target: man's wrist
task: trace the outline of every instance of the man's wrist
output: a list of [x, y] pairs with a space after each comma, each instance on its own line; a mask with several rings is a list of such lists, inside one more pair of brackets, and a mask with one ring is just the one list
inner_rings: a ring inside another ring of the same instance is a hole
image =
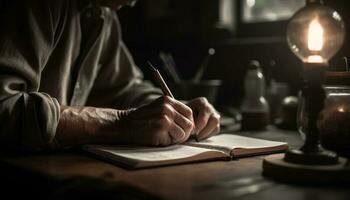
[[126, 137], [124, 128], [122, 128], [122, 123], [117, 123], [126, 118], [135, 109], [121, 110], [109, 109], [105, 108], [85, 107], [61, 107], [61, 115], [55, 138], [62, 147], [68, 146], [72, 146], [84, 144], [120, 143], [124, 141]]

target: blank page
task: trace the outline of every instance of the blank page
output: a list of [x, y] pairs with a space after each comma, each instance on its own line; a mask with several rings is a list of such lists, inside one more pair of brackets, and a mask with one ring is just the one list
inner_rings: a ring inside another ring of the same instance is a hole
[[273, 147], [277, 146], [286, 145], [286, 143], [260, 139], [229, 134], [219, 134], [221, 135], [214, 136], [203, 141], [198, 142], [192, 141], [188, 144], [192, 146], [205, 147], [213, 149], [221, 149], [227, 152], [237, 148], [248, 149], [255, 149]]

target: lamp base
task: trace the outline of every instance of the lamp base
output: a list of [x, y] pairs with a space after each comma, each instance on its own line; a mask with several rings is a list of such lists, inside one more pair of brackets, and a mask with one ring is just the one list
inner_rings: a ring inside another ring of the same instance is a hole
[[286, 152], [284, 159], [286, 162], [298, 164], [307, 165], [334, 165], [339, 163], [339, 161], [338, 157], [334, 152], [330, 151], [324, 150], [320, 148], [320, 151], [315, 153], [306, 153], [300, 150], [290, 150]]
[[348, 162], [345, 158], [339, 158], [337, 164], [327, 165], [309, 165], [292, 163], [286, 161], [283, 154], [277, 154], [275, 155], [267, 156], [263, 162], [263, 175], [269, 178], [280, 181], [285, 182], [303, 184], [319, 184], [342, 183], [350, 183], [350, 166]]

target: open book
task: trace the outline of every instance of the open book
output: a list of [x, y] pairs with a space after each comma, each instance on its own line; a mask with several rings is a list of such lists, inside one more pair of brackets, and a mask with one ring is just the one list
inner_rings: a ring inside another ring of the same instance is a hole
[[192, 141], [185, 144], [174, 145], [167, 147], [157, 147], [123, 146], [91, 145], [86, 145], [82, 147], [82, 149], [96, 155], [102, 159], [104, 159], [116, 164], [129, 168], [142, 168], [191, 162], [215, 160], [228, 160], [232, 158], [246, 157], [251, 156], [265, 154], [275, 153], [284, 151], [288, 149], [287, 143], [252, 138], [228, 134], [221, 134], [200, 142]]

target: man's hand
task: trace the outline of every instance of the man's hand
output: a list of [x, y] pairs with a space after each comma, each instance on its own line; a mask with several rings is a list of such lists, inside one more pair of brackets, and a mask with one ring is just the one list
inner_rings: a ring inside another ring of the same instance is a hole
[[123, 137], [125, 137], [125, 143], [158, 146], [165, 146], [180, 143], [187, 141], [194, 128], [194, 123], [192, 110], [187, 106], [179, 101], [166, 96], [159, 98], [151, 103], [136, 109], [127, 114], [117, 121], [117, 125], [122, 131], [126, 131]]
[[206, 98], [202, 97], [201, 98], [197, 98], [190, 101], [187, 104], [192, 110], [194, 114], [195, 128], [195, 133], [197, 136], [197, 140], [202, 140], [214, 135], [218, 134], [220, 131], [220, 116], [213, 106], [208, 102]]

